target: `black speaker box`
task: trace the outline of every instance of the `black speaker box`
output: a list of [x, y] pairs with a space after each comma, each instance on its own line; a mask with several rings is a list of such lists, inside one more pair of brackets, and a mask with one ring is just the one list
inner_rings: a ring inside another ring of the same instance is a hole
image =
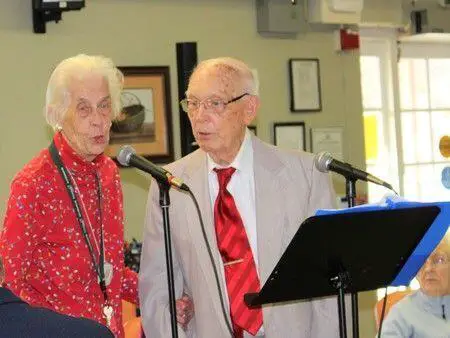
[[[179, 101], [185, 98], [185, 93], [187, 89], [190, 75], [197, 64], [197, 42], [180, 42], [176, 44], [177, 68], [178, 90], [178, 95]], [[182, 110], [181, 105], [179, 105], [180, 119], [180, 128], [181, 146], [182, 156], [185, 156], [198, 148], [193, 135], [191, 125], [187, 114]]]

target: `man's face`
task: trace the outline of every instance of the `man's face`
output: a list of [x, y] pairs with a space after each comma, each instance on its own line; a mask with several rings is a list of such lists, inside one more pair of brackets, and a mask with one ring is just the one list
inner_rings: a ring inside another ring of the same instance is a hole
[[450, 270], [449, 258], [446, 252], [438, 247], [430, 256], [419, 271], [417, 278], [424, 293], [429, 296], [441, 296], [450, 294], [450, 282], [449, 278]]
[[109, 142], [109, 129], [111, 125], [112, 113], [110, 95], [107, 82], [102, 76], [95, 74], [90, 74], [81, 79], [73, 78], [69, 85], [69, 89], [71, 101], [67, 112], [61, 124], [63, 133], [69, 143], [80, 156], [91, 162], [98, 155], [103, 153]]
[[[226, 103], [235, 98], [245, 94], [237, 80], [228, 75], [213, 68], [205, 68], [196, 71], [191, 78], [186, 95], [187, 99], [197, 102], [202, 102], [195, 111], [190, 111], [188, 114], [192, 127], [194, 136], [200, 148], [209, 153], [216, 163], [221, 164], [227, 164], [233, 161], [239, 150], [245, 134], [245, 127], [253, 120], [256, 115], [258, 100], [256, 96], [246, 95], [237, 101], [223, 105], [218, 105], [224, 109], [217, 109], [213, 107], [217, 102]], [[213, 102], [213, 106], [208, 104]]]

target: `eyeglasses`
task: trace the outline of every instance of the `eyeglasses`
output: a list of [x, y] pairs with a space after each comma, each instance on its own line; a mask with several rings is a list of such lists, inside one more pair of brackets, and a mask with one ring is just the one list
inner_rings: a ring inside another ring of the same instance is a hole
[[245, 93], [241, 95], [231, 99], [232, 100], [226, 101], [219, 98], [208, 98], [203, 100], [191, 99], [186, 98], [180, 101], [181, 106], [184, 111], [189, 114], [195, 113], [199, 110], [201, 105], [203, 105], [205, 109], [218, 115], [222, 113], [225, 109], [228, 104], [235, 102], [239, 100], [250, 93]]
[[446, 264], [449, 262], [449, 258], [447, 256], [443, 255], [433, 255], [435, 256], [431, 256], [425, 261], [424, 266], [428, 263], [429, 263], [433, 266], [441, 266]]

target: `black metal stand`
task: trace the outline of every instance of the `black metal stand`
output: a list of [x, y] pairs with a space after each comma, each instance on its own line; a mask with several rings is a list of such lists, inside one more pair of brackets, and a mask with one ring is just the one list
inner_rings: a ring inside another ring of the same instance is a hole
[[330, 280], [332, 285], [338, 292], [337, 296], [338, 306], [339, 326], [340, 338], [346, 338], [347, 336], [346, 320], [345, 307], [345, 290], [348, 285], [349, 278], [348, 273], [344, 272], [340, 272]]
[[[352, 326], [353, 338], [359, 338], [359, 323], [358, 300], [358, 295], [356, 291], [351, 293], [352, 317]], [[348, 207], [355, 207], [356, 191], [356, 179], [346, 177], [346, 196], [348, 204]]]
[[[351, 210], [310, 217], [302, 222], [282, 256], [266, 281], [260, 292], [245, 294], [244, 299], [249, 306], [257, 306], [267, 304], [271, 306], [277, 303], [283, 303], [338, 295], [339, 330], [342, 338], [346, 338], [344, 292], [359, 292], [373, 290], [389, 285], [402, 274], [402, 283], [408, 283], [416, 272], [411, 270], [420, 258], [413, 253], [436, 219], [443, 220], [440, 206], [431, 204], [423, 206], [399, 206], [393, 209]], [[449, 222], [440, 223], [443, 236]], [[421, 255], [428, 256], [433, 248], [429, 247]], [[389, 232], [390, 240], [385, 242], [386, 232]], [[379, 243], [384, 242], [383, 250], [379, 250]], [[402, 271], [408, 263], [409, 271]], [[409, 261], [413, 256], [416, 262]]]
[[356, 192], [356, 180], [351, 178], [346, 178], [346, 196], [348, 204], [348, 207], [353, 207], [355, 206]]
[[170, 200], [169, 193], [170, 185], [167, 183], [162, 183], [157, 181], [159, 188], [159, 201], [162, 212], [163, 219], [164, 235], [165, 244], [166, 262], [168, 282], [169, 305], [171, 320], [171, 329], [173, 338], [178, 338], [178, 332], [176, 316], [176, 307], [175, 294], [174, 279], [173, 266], [172, 251], [171, 240], [170, 227], [169, 212]]

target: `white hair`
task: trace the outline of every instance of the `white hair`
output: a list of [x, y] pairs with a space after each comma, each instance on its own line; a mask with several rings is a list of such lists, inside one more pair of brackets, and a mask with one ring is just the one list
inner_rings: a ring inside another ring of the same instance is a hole
[[70, 81], [75, 78], [82, 79], [90, 74], [97, 74], [103, 77], [107, 82], [111, 100], [113, 119], [118, 116], [121, 110], [121, 102], [120, 98], [123, 86], [123, 75], [110, 59], [103, 56], [91, 56], [83, 54], [68, 58], [59, 63], [52, 73], [49, 80], [46, 93], [45, 116], [48, 124], [55, 130], [59, 128], [71, 102], [69, 87]]
[[450, 231], [448, 228], [447, 231], [440, 242], [435, 249], [435, 250], [439, 250], [444, 251], [447, 255], [449, 259], [450, 257]]
[[220, 57], [203, 61], [198, 64], [193, 71], [191, 77], [198, 71], [203, 69], [207, 69], [214, 68], [223, 73], [226, 78], [230, 76], [229, 80], [237, 80], [241, 84], [242, 88], [240, 88], [242, 91], [251, 95], [259, 96], [259, 90], [257, 81], [253, 72], [247, 64], [240, 60], [230, 57]]

